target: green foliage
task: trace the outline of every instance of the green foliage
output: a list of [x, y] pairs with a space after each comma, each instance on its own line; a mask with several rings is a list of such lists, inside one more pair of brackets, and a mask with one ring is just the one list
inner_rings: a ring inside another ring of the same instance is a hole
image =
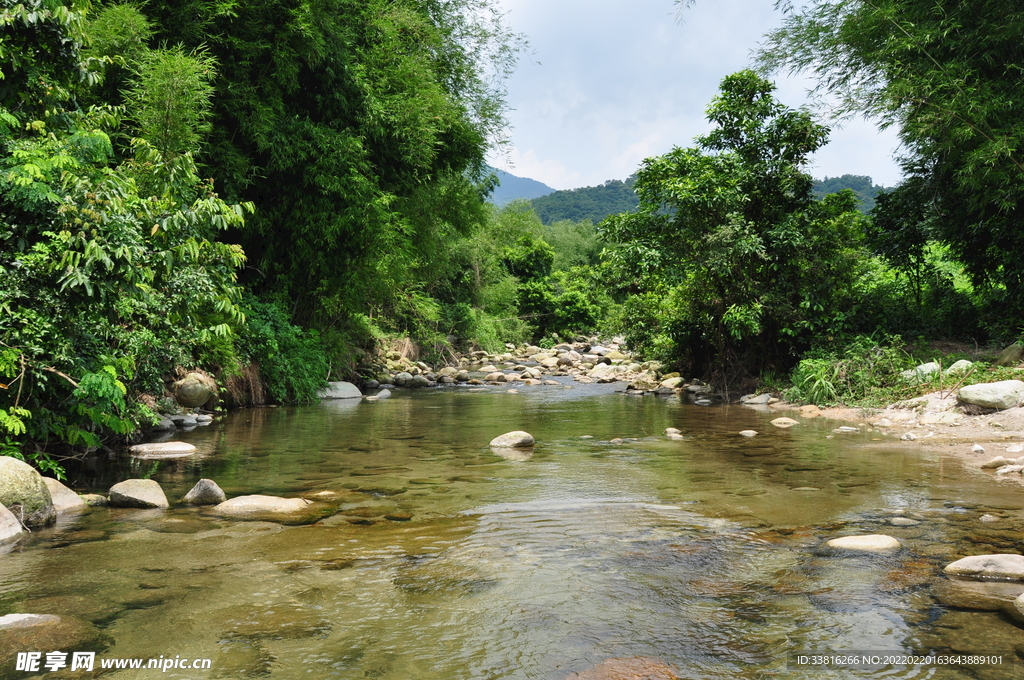
[[552, 263], [552, 271], [562, 271], [581, 266], [595, 266], [599, 264], [603, 245], [598, 238], [595, 226], [590, 220], [577, 221], [561, 220], [544, 226], [543, 239], [554, 249], [554, 259]]
[[912, 259], [922, 231], [931, 239], [943, 240], [966, 266], [976, 286], [990, 288], [990, 302], [1003, 315], [1018, 319], [1024, 307], [1024, 233], [1019, 227], [1024, 209], [1024, 81], [1020, 76], [1024, 55], [1024, 13], [1016, 0], [991, 0], [980, 3], [908, 2], [904, 0], [815, 0], [787, 17], [782, 27], [770, 33], [759, 59], [766, 68], [811, 72], [818, 78], [818, 90], [832, 94], [839, 105], [838, 114], [866, 114], [898, 128], [906, 153], [903, 162], [907, 182], [895, 192], [888, 228], [896, 227], [910, 231], [903, 241], [911, 248], [907, 256]]
[[256, 363], [270, 399], [280, 403], [308, 402], [315, 400], [320, 389], [326, 386], [329, 369], [329, 362], [319, 333], [315, 330], [305, 331], [291, 324], [287, 312], [280, 304], [268, 303], [249, 297], [243, 302], [247, 321], [237, 343], [241, 360]]
[[611, 215], [635, 210], [639, 203], [639, 198], [634, 191], [635, 177], [630, 177], [624, 182], [620, 180], [609, 180], [599, 186], [556, 191], [531, 200], [533, 208], [544, 224], [548, 225], [565, 220], [580, 221], [589, 220], [596, 223]]
[[907, 386], [900, 373], [914, 365], [899, 336], [883, 336], [877, 339], [870, 336], [856, 336], [844, 342], [829, 343], [809, 352], [794, 369], [791, 378], [793, 385], [785, 394], [787, 399], [796, 403], [811, 403], [823, 406], [841, 404], [853, 406], [874, 406], [898, 400], [900, 389]]
[[[628, 341], [702, 373], [723, 365], [740, 353], [756, 352], [750, 359], [758, 370], [789, 361], [816, 336], [841, 334], [849, 324], [856, 301], [855, 288], [864, 256], [861, 244], [863, 218], [855, 209], [851, 191], [815, 201], [811, 194], [812, 178], [801, 170], [811, 153], [825, 143], [828, 132], [805, 112], [785, 108], [771, 96], [775, 86], [748, 70], [727, 77], [707, 112], [716, 129], [697, 140], [697, 148], [675, 149], [664, 156], [645, 160], [635, 184], [641, 203], [637, 212], [609, 217], [601, 226], [603, 237], [618, 247], [608, 253], [608, 278], [625, 300]], [[654, 320], [644, 308], [660, 310]]]

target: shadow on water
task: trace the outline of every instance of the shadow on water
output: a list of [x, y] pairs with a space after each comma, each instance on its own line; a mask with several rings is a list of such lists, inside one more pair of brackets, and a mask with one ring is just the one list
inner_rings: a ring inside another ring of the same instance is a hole
[[[181, 436], [201, 451], [193, 460], [142, 463], [120, 455], [83, 464], [72, 478], [77, 487], [100, 491], [124, 477], [148, 476], [161, 482], [174, 506], [168, 511], [96, 509], [27, 538], [0, 559], [0, 612], [56, 613], [91, 633], [111, 657], [183, 656], [213, 659], [213, 669], [200, 675], [173, 669], [165, 677], [528, 679], [559, 680], [611, 657], [653, 657], [691, 678], [1021, 678], [1015, 651], [1022, 631], [1001, 613], [961, 611], [940, 606], [933, 592], [946, 562], [969, 553], [1018, 552], [1023, 503], [1019, 487], [999, 484], [938, 455], [857, 446], [880, 434], [827, 439], [834, 424], [813, 420], [786, 431], [771, 427], [770, 415], [739, 407], [701, 408], [670, 399], [631, 396], [591, 387], [398, 392], [389, 400], [330, 402], [306, 407], [246, 410]], [[327, 499], [339, 513], [307, 526], [227, 521], [175, 503], [200, 476], [215, 479], [230, 496], [257, 493]], [[890, 653], [948, 651], [1004, 655], [1005, 666], [971, 667], [806, 668], [793, 662], [797, 654], [831, 651]], [[880, 532], [899, 538], [904, 549], [889, 555], [826, 554], [820, 547], [829, 537]], [[518, 428], [530, 431], [538, 441], [531, 456], [505, 459], [486, 446], [495, 435]], [[679, 442], [660, 436], [667, 426], [683, 431]], [[745, 428], [763, 433], [749, 440], [736, 434]], [[985, 513], [999, 518], [981, 525]]]

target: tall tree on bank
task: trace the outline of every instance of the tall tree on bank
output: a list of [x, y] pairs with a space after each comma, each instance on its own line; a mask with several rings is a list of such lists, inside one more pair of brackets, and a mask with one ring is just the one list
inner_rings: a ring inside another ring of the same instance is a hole
[[815, 336], [842, 331], [855, 297], [853, 289], [859, 271], [861, 220], [851, 191], [831, 195], [819, 202], [812, 197], [812, 178], [802, 170], [811, 153], [826, 143], [828, 130], [806, 112], [787, 108], [773, 98], [774, 85], [748, 70], [726, 77], [707, 114], [716, 129], [698, 139], [696, 148], [677, 148], [663, 156], [644, 160], [634, 187], [641, 200], [638, 211], [610, 217], [600, 226], [606, 240], [618, 245], [609, 254], [614, 283], [625, 296], [627, 341], [699, 376], [715, 372], [720, 383], [743, 371], [786, 366]]
[[[896, 192], [903, 195], [883, 203], [879, 210], [887, 226], [926, 232], [948, 243], [979, 284], [987, 285], [1018, 317], [1024, 309], [1024, 234], [1024, 4], [1016, 0], [983, 0], [979, 2], [928, 0], [815, 0], [787, 17], [782, 27], [770, 33], [758, 59], [766, 69], [810, 72], [818, 78], [818, 91], [835, 96], [841, 114], [866, 114], [898, 129], [907, 153], [902, 162], [909, 181]], [[919, 214], [921, 219], [909, 224], [906, 215]], [[921, 240], [916, 236], [902, 240], [915, 244]]]
[[204, 44], [219, 65], [210, 140], [202, 159], [230, 199], [251, 200], [258, 205], [251, 232], [235, 235], [250, 256], [249, 282], [262, 292], [288, 300], [297, 320], [327, 327], [361, 314], [387, 314], [417, 291], [417, 273], [427, 270], [448, 239], [468, 231], [485, 219], [482, 196], [487, 187], [484, 154], [491, 143], [501, 141], [505, 125], [501, 79], [513, 66], [518, 37], [508, 34], [488, 0], [442, 2], [435, 0], [259, 0], [227, 3], [204, 0], [150, 0], [144, 10], [156, 25], [157, 38], [195, 48]]

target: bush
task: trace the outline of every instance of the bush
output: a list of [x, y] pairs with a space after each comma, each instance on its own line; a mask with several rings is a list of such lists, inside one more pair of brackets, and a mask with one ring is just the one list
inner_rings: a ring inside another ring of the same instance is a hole
[[788, 400], [799, 403], [812, 403], [824, 406], [840, 404], [866, 406], [878, 405], [898, 400], [899, 392], [906, 384], [900, 373], [913, 365], [913, 360], [903, 348], [901, 337], [885, 335], [877, 339], [871, 336], [857, 336], [843, 343], [829, 347], [817, 348], [800, 361], [790, 377], [794, 386], [784, 393]]

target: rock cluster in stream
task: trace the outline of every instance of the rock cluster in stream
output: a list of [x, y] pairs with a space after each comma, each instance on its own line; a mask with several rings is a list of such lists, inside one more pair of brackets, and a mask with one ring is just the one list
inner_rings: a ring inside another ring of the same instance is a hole
[[714, 396], [711, 388], [698, 382], [687, 382], [677, 373], [662, 373], [662, 365], [655, 361], [644, 361], [622, 348], [620, 340], [602, 343], [595, 338], [557, 345], [550, 349], [529, 345], [517, 347], [507, 345], [504, 353], [476, 351], [458, 359], [451, 365], [436, 369], [420, 361], [414, 361], [394, 352], [358, 367], [364, 390], [435, 387], [441, 385], [490, 385], [494, 386], [537, 385], [565, 386], [566, 380], [558, 381], [553, 378], [570, 378], [575, 382], [583, 384], [627, 382], [626, 393], [634, 394], [687, 395], [696, 403], [704, 405], [712, 403]]

